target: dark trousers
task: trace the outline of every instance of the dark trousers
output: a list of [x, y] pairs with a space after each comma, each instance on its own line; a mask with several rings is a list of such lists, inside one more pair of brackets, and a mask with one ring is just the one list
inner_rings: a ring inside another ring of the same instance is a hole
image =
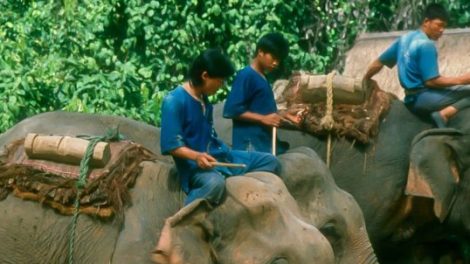
[[210, 170], [199, 170], [191, 177], [189, 186], [190, 190], [185, 201], [185, 206], [196, 199], [201, 198], [206, 199], [213, 204], [216, 205], [220, 203], [225, 192], [225, 178], [228, 177], [238, 175], [242, 175], [249, 172], [260, 171], [264, 171], [277, 174], [280, 169], [280, 164], [276, 157], [268, 153], [240, 151], [234, 150], [230, 152], [230, 161], [233, 163], [237, 163], [246, 164], [245, 168], [216, 167]]
[[416, 95], [414, 102], [410, 107], [412, 111], [417, 113], [424, 114], [429, 114], [433, 112], [441, 110], [448, 106], [453, 106], [459, 111], [465, 108], [470, 107], [470, 85], [456, 85], [458, 86], [447, 87], [449, 88], [428, 89]]

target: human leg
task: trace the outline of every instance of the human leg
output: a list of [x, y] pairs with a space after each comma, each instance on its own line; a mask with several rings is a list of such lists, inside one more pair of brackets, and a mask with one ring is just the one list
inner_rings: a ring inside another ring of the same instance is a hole
[[470, 107], [470, 98], [464, 98], [459, 100], [453, 104], [448, 106], [444, 108], [439, 111], [436, 111], [431, 114], [432, 119], [434, 120], [439, 128], [446, 127], [447, 121], [451, 118], [461, 110]]
[[430, 113], [432, 119], [434, 120], [438, 127], [445, 127], [448, 120], [456, 114], [459, 110], [470, 107], [470, 85], [459, 85], [443, 89], [429, 89], [419, 94], [413, 106], [413, 110], [416, 112], [425, 114]]
[[215, 170], [210, 170], [206, 171], [199, 171], [191, 177], [190, 182], [190, 190], [185, 201], [185, 205], [189, 204], [196, 199], [201, 198], [208, 200], [211, 204], [216, 205], [220, 203], [222, 198], [225, 191], [225, 176]]
[[268, 153], [252, 151], [248, 152], [246, 151], [242, 151], [233, 150], [231, 153], [232, 163], [241, 163], [246, 165], [246, 167], [242, 169], [243, 168], [236, 168], [231, 170], [233, 175], [240, 175], [248, 172], [259, 171], [265, 171], [270, 172], [276, 174], [280, 171], [280, 164], [276, 157]]
[[452, 104], [452, 106], [456, 109], [456, 113], [457, 112], [463, 109], [468, 108], [470, 107], [470, 95], [469, 97], [463, 98], [457, 101], [456, 103]]
[[468, 108], [470, 107], [470, 97], [465, 97], [439, 111], [439, 112], [436, 111], [435, 113], [439, 113], [439, 115], [445, 122], [445, 123], [459, 111], [463, 109]]
[[446, 88], [438, 89], [428, 89], [422, 92], [417, 96], [413, 106], [413, 109], [417, 112], [425, 113], [429, 113], [440, 110], [448, 106], [456, 104], [459, 101], [463, 99], [470, 98], [470, 85], [459, 85]]
[[440, 111], [435, 111], [431, 113], [431, 117], [434, 122], [438, 128], [445, 128], [447, 125], [448, 119], [447, 115], [449, 115], [444, 113], [455, 112], [456, 114], [456, 110], [455, 108], [451, 106], [448, 106], [446, 107]]

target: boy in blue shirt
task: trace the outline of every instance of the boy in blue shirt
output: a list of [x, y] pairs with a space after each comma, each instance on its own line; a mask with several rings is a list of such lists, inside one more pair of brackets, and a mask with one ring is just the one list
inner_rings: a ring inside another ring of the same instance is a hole
[[[178, 173], [180, 174], [182, 190], [187, 194], [185, 205], [198, 198], [205, 198], [215, 206], [221, 202], [225, 189], [225, 177], [243, 174], [252, 171], [264, 171], [276, 173], [279, 168], [279, 162], [274, 156], [265, 153], [238, 151], [232, 151], [218, 138], [213, 126], [213, 108], [208, 99], [208, 95], [214, 94], [223, 84], [226, 78], [233, 74], [234, 70], [230, 60], [217, 49], [208, 49], [199, 55], [188, 70], [189, 80], [177, 87], [164, 98], [162, 106], [161, 145], [162, 154], [170, 154], [174, 159]], [[246, 164], [245, 168], [216, 167], [213, 162], [225, 162]]]
[[[281, 120], [281, 116], [277, 114], [277, 107], [272, 89], [266, 78], [266, 74], [272, 71], [279, 66], [282, 61], [287, 57], [289, 49], [288, 43], [282, 35], [278, 33], [270, 33], [265, 35], [258, 41], [255, 54], [251, 64], [239, 71], [232, 85], [232, 87], [224, 106], [224, 117], [233, 119], [232, 144], [232, 148], [240, 150], [257, 151], [272, 153], [272, 127], [279, 127]], [[284, 152], [288, 149], [288, 143], [277, 141], [277, 148], [276, 153], [280, 154]]]
[[462, 109], [470, 107], [470, 73], [454, 77], [441, 76], [439, 72], [437, 53], [435, 42], [441, 37], [449, 19], [446, 9], [442, 5], [434, 3], [427, 6], [424, 13], [424, 18], [422, 23], [420, 29], [406, 34], [398, 39], [377, 59], [370, 65], [364, 77], [366, 80], [371, 78], [381, 70], [384, 65], [391, 67], [397, 65], [399, 78], [401, 86], [405, 89], [405, 103], [411, 111], [421, 115], [430, 116], [434, 121], [438, 127], [445, 127], [449, 119]]

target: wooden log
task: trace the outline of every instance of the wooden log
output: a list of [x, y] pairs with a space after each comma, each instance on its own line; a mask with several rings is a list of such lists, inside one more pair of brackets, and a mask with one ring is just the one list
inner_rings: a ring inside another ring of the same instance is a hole
[[[41, 135], [33, 133], [29, 133], [25, 138], [24, 149], [29, 158], [34, 159], [41, 159], [70, 164], [79, 165], [85, 154], [88, 145], [90, 141], [84, 139], [67, 136]], [[89, 164], [94, 167], [104, 167], [110, 158], [110, 148], [108, 143], [104, 142], [98, 142], [95, 147]]]
[[[362, 80], [354, 78], [338, 75], [333, 76], [333, 96], [335, 104], [362, 104], [367, 99], [370, 94], [370, 88], [366, 85], [362, 85]], [[311, 103], [324, 102], [326, 99], [327, 88], [326, 79], [326, 75], [301, 74], [294, 77], [298, 84], [298, 92], [300, 96], [300, 100], [304, 103]]]

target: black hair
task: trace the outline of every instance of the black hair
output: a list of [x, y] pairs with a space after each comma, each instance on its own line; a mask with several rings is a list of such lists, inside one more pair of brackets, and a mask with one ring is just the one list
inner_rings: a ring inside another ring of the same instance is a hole
[[203, 85], [202, 74], [206, 70], [209, 77], [216, 78], [227, 78], [231, 76], [235, 71], [231, 61], [227, 56], [223, 54], [221, 50], [213, 48], [214, 49], [208, 49], [202, 52], [193, 62], [190, 67], [188, 71], [188, 78], [192, 85], [198, 86]]
[[256, 47], [256, 51], [254, 55], [256, 56], [260, 50], [267, 53], [270, 53], [281, 61], [282, 61], [287, 57], [289, 50], [289, 45], [287, 41], [282, 34], [278, 33], [268, 33], [260, 38], [257, 43]]
[[449, 16], [448, 12], [444, 6], [438, 3], [432, 3], [428, 5], [427, 5], [424, 11], [423, 16], [423, 21], [424, 19], [428, 19], [432, 20], [435, 19], [439, 19], [445, 22], [449, 22]]

